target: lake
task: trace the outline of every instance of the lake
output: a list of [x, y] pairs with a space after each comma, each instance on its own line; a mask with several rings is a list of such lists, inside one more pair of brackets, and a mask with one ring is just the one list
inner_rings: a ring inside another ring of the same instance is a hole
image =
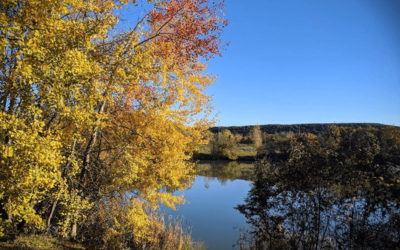
[[203, 240], [210, 249], [231, 249], [239, 238], [239, 228], [243, 229], [246, 220], [245, 215], [253, 228], [249, 231], [242, 231], [242, 239], [235, 249], [395, 249], [400, 243], [400, 229], [399, 180], [400, 170], [390, 166], [354, 167], [339, 166], [321, 168], [312, 164], [300, 166], [296, 165], [277, 166], [267, 163], [254, 169], [253, 163], [239, 162], [209, 161], [199, 163], [196, 167], [199, 175], [191, 187], [183, 192], [188, 203], [174, 211], [168, 210], [167, 214], [174, 216], [183, 216], [190, 227], [194, 240]]
[[[190, 227], [192, 233], [192, 237], [196, 240], [201, 240], [206, 243], [210, 250], [227, 249], [232, 249], [232, 244], [239, 238], [239, 230], [233, 227], [243, 227], [246, 218], [239, 212], [233, 208], [239, 204], [243, 203], [243, 199], [251, 188], [249, 179], [253, 173], [253, 164], [244, 162], [240, 163], [235, 162], [215, 161], [207, 161], [198, 163], [197, 168], [199, 175], [195, 180], [191, 188], [184, 191], [185, 198], [189, 203], [181, 206], [177, 211], [168, 210], [166, 215], [183, 216]], [[181, 192], [177, 192], [174, 194], [181, 194]]]

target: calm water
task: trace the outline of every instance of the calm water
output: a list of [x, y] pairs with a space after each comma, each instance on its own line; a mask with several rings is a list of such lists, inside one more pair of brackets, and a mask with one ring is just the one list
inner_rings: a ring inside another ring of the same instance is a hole
[[209, 162], [203, 162], [197, 166], [200, 175], [195, 181], [191, 188], [184, 191], [185, 199], [190, 203], [181, 206], [177, 211], [168, 210], [167, 213], [174, 216], [183, 216], [190, 227], [195, 241], [201, 239], [206, 243], [210, 250], [217, 250], [232, 249], [232, 244], [239, 238], [239, 231], [233, 227], [243, 227], [245, 220], [244, 216], [232, 208], [243, 203], [243, 200], [250, 188], [251, 181], [238, 179], [247, 179], [252, 173], [253, 165], [249, 163], [223, 162]]
[[199, 176], [190, 189], [184, 191], [185, 197], [189, 204], [183, 205], [176, 211], [167, 210], [167, 215], [183, 216], [191, 229], [194, 240], [203, 240], [211, 250], [231, 249], [239, 238], [239, 228], [243, 228], [246, 221], [244, 215], [248, 216], [253, 229], [243, 233], [245, 237], [235, 249], [290, 249], [313, 249], [317, 250], [352, 249], [396, 249], [400, 244], [400, 168], [379, 167], [363, 168], [339, 166], [321, 168], [312, 164], [299, 167], [288, 165], [276, 167], [271, 163], [255, 169], [252, 163], [225, 162], [210, 161], [201, 163], [196, 166]]

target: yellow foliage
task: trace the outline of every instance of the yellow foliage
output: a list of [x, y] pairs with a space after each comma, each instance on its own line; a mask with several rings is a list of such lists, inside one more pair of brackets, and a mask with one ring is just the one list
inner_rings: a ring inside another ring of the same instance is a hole
[[[173, 208], [176, 203], [182, 203], [184, 199], [162, 191], [165, 186], [174, 190], [186, 188], [192, 183], [193, 164], [186, 161], [199, 144], [204, 144], [205, 132], [214, 121], [209, 119], [211, 110], [210, 99], [203, 91], [216, 79], [205, 73], [206, 65], [200, 62], [202, 57], [220, 53], [214, 43], [202, 38], [220, 30], [218, 22], [203, 19], [192, 10], [201, 7], [196, 0], [186, 1], [189, 7], [184, 6], [178, 10], [183, 11], [190, 7], [192, 12], [174, 14], [168, 22], [163, 20], [167, 17], [155, 12], [149, 12], [149, 17], [138, 22], [136, 28], [124, 30], [118, 26], [119, 18], [116, 14], [128, 1], [106, 0], [66, 0], [62, 1], [46, 0], [3, 0], [0, 6], [0, 68], [1, 72], [0, 87], [0, 188], [1, 206], [6, 213], [7, 223], [17, 223], [24, 220], [30, 227], [41, 229], [53, 226], [60, 226], [60, 233], [74, 236], [71, 227], [86, 220], [89, 211], [98, 211], [98, 215], [109, 218], [110, 223], [107, 237], [114, 238], [129, 231], [139, 237], [145, 237], [149, 219], [143, 208], [157, 209], [162, 203]], [[202, 41], [197, 48], [187, 40], [169, 40], [161, 36], [161, 32], [183, 32], [177, 24], [183, 20], [190, 22], [194, 18], [210, 24], [208, 33], [202, 28], [194, 29], [190, 35], [191, 42]], [[173, 1], [149, 1], [154, 10], [174, 8]], [[57, 223], [52, 221], [52, 207], [58, 211]], [[180, 20], [180, 15], [194, 17]], [[4, 219], [0, 224], [0, 234], [2, 229]]]
[[255, 125], [252, 129], [250, 135], [253, 141], [254, 145], [256, 148], [260, 148], [262, 145], [262, 135], [261, 130], [259, 125]]

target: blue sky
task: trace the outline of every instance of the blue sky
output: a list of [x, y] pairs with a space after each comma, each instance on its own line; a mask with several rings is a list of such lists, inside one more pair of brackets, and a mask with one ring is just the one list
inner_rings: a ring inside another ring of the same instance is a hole
[[260, 124], [273, 124], [367, 122], [400, 125], [400, 0], [254, 0], [250, 1], [236, 0], [226, 0], [226, 8], [227, 18], [230, 22], [223, 36], [223, 40], [232, 42], [222, 56], [215, 58], [209, 62], [208, 72], [218, 75], [217, 81], [207, 92], [215, 97], [213, 103], [218, 114], [219, 126], [234, 126]]

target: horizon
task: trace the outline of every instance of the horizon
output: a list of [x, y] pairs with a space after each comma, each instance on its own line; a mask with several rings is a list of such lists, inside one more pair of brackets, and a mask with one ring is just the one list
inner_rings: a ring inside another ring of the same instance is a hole
[[277, 125], [284, 125], [282, 126], [289, 125], [305, 125], [324, 124], [338, 124], [336, 125], [345, 124], [371, 124], [389, 126], [400, 127], [400, 126], [380, 123], [372, 122], [344, 122], [336, 123], [338, 122], [334, 122], [330, 123], [302, 123], [284, 124], [275, 123], [267, 124], [262, 124], [244, 125], [235, 126], [237, 125], [218, 126], [211, 126], [214, 127], [236, 127], [255, 126], [260, 126]]

